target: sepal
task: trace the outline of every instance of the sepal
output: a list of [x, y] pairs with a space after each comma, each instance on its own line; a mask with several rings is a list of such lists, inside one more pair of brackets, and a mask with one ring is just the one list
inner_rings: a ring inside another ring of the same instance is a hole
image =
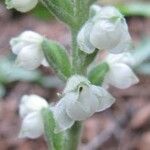
[[45, 39], [46, 40], [43, 40], [42, 44], [42, 48], [46, 58], [51, 67], [53, 67], [54, 70], [58, 72], [58, 75], [60, 75], [64, 77], [65, 78], [69, 77], [71, 74], [71, 64], [69, 59], [69, 55], [68, 57], [66, 49], [59, 44], [59, 43]]
[[54, 120], [52, 111], [49, 109], [45, 109], [47, 108], [43, 109], [41, 110], [43, 111], [41, 111], [44, 124], [44, 127], [45, 135], [50, 141], [47, 142], [52, 144], [47, 146], [51, 147], [52, 145], [53, 149], [58, 150], [62, 150], [64, 148], [65, 142], [65, 134], [63, 132], [57, 133], [54, 132], [55, 126], [55, 120]]
[[104, 62], [105, 63], [102, 63], [98, 65], [89, 71], [88, 76], [88, 78], [92, 84], [98, 85], [102, 84], [102, 83], [104, 80], [105, 76], [109, 70], [109, 65], [108, 64]]

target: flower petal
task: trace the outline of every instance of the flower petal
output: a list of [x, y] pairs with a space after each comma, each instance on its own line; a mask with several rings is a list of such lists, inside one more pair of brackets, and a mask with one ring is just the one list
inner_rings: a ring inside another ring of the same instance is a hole
[[122, 37], [120, 39], [120, 43], [119, 41], [118, 45], [115, 45], [117, 46], [109, 50], [111, 53], [119, 54], [117, 53], [119, 53], [128, 51], [131, 47], [132, 45], [132, 41], [130, 35], [128, 31], [128, 28], [126, 23], [125, 20], [122, 24]]
[[85, 53], [89, 53], [89, 54], [94, 52], [95, 48], [91, 43], [89, 39], [90, 35], [90, 32], [93, 26], [93, 23], [89, 21], [90, 22], [88, 22], [83, 26], [78, 34], [77, 39], [77, 40], [80, 50], [84, 51]]
[[108, 64], [112, 65], [110, 64], [119, 63], [123, 63], [128, 65], [129, 66], [134, 66], [135, 62], [135, 58], [133, 57], [131, 53], [127, 52], [122, 52], [124, 53], [117, 54], [113, 54], [111, 53], [107, 55], [105, 60]]
[[100, 5], [93, 4], [90, 8], [90, 16], [91, 18], [94, 17], [94, 16], [99, 14], [102, 8]]
[[6, 0], [6, 4], [8, 9], [13, 8], [14, 8], [19, 11], [21, 12], [25, 12], [29, 11], [35, 7], [37, 5], [38, 1], [39, 0], [27, 0], [23, 1], [17, 0]]
[[90, 83], [90, 81], [86, 78], [83, 76], [78, 75], [74, 75], [68, 79], [66, 86], [64, 90], [64, 93], [66, 93], [76, 90], [80, 84], [83, 84], [81, 83], [89, 85]]
[[[121, 36], [122, 38], [122, 34], [121, 30], [122, 30], [119, 22], [112, 23], [111, 21], [107, 20], [99, 20], [101, 21], [97, 21], [94, 25], [91, 31], [90, 36], [90, 41], [92, 44], [93, 45], [97, 48], [101, 50], [108, 50], [113, 48], [117, 46], [116, 45], [119, 43]], [[109, 38], [109, 43], [108, 41]]]
[[44, 58], [41, 64], [46, 67], [50, 66], [49, 65], [46, 59]]
[[67, 113], [70, 117], [71, 118], [74, 120], [79, 120], [77, 121], [84, 120], [94, 114], [96, 111], [98, 103], [98, 99], [97, 98], [92, 92], [89, 87], [83, 87], [83, 89], [80, 94], [76, 93], [69, 93], [65, 95], [66, 99], [65, 105], [66, 103], [66, 109]]
[[17, 65], [29, 70], [32, 70], [38, 67], [38, 65], [39, 67], [44, 57], [42, 50], [38, 46], [33, 44], [34, 45], [30, 45], [23, 48], [18, 55], [18, 56], [16, 61]]
[[37, 43], [38, 44], [42, 42], [43, 40], [43, 36], [42, 36], [39, 34], [33, 31], [24, 31], [23, 34], [22, 32], [18, 38], [22, 41], [27, 42], [31, 44], [32, 43]]
[[28, 43], [24, 42], [20, 41], [22, 42], [18, 41], [18, 38], [12, 38], [10, 42], [10, 44], [12, 48], [12, 52], [17, 55], [18, 53], [19, 55], [19, 53], [22, 49], [24, 47], [28, 45], [26, 44]]
[[29, 114], [30, 113], [35, 111], [39, 111], [43, 108], [49, 107], [48, 106], [48, 104], [45, 99], [39, 96], [35, 95], [24, 95], [21, 99], [21, 103], [19, 107], [19, 113], [22, 118]]
[[139, 80], [133, 72], [130, 67], [129, 67], [125, 64], [119, 63], [117, 64], [113, 64], [111, 65], [109, 73], [106, 75], [105, 82], [114, 86], [121, 89], [129, 88], [131, 86], [137, 83], [138, 83]]
[[42, 120], [42, 116], [41, 118], [40, 112], [34, 112], [32, 113], [31, 113], [24, 118], [21, 129], [19, 136], [21, 138], [29, 138], [34, 139], [40, 137], [44, 132], [44, 126]]
[[74, 121], [67, 115], [65, 106], [65, 102], [62, 98], [62, 100], [60, 100], [56, 106], [51, 108], [52, 111], [54, 115], [55, 123], [56, 127], [55, 125], [55, 133], [57, 133], [65, 130], [69, 128], [73, 125]]
[[108, 92], [103, 88], [98, 86], [93, 85], [92, 84], [91, 89], [95, 94], [97, 97], [99, 101], [99, 104], [97, 106], [97, 112], [102, 111], [110, 107], [111, 107], [111, 105], [115, 102], [115, 98]]

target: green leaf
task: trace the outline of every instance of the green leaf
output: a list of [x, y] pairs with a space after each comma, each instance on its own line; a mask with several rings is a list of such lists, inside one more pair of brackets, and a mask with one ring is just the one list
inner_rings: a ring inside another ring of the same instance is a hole
[[72, 71], [71, 66], [70, 60], [69, 59], [69, 55], [68, 57], [66, 49], [59, 44], [59, 43], [45, 39], [42, 44], [42, 47], [46, 58], [49, 63], [58, 74], [61, 77], [65, 79], [68, 79], [66, 78], [70, 77]]
[[100, 64], [95, 67], [89, 72], [88, 77], [92, 84], [98, 85], [102, 84], [102, 83], [104, 80], [105, 75], [106, 75], [109, 70], [109, 67], [107, 63], [102, 63]]
[[60, 132], [62, 133], [55, 134], [54, 131], [55, 125], [55, 121], [53, 117], [53, 115], [51, 111], [48, 109], [46, 108], [42, 110], [42, 116], [44, 124], [45, 135], [46, 137], [49, 149], [50, 150], [50, 149], [53, 150], [63, 150], [65, 145], [65, 137], [64, 133]]
[[45, 20], [53, 19], [54, 18], [52, 14], [47, 11], [47, 9], [45, 9], [45, 8], [42, 4], [38, 3], [38, 5], [36, 6], [37, 7], [32, 10], [32, 14], [38, 18], [38, 19]]
[[148, 3], [131, 3], [127, 4], [120, 4], [115, 6], [122, 12], [120, 13], [122, 13], [126, 16], [140, 15], [141, 16], [150, 17], [150, 4]]
[[73, 3], [69, 0], [62, 0], [64, 1], [60, 0], [41, 0], [41, 1], [47, 9], [51, 12], [60, 20], [68, 24], [68, 25], [72, 25], [74, 21], [74, 17], [73, 16], [74, 10]]

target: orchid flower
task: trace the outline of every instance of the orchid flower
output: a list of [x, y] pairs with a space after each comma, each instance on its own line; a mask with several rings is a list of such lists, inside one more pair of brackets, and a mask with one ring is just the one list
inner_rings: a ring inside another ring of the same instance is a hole
[[11, 39], [10, 44], [12, 48], [12, 52], [17, 55], [17, 57], [16, 61], [17, 65], [29, 70], [32, 70], [38, 67], [42, 64], [45, 66], [48, 66], [48, 63], [47, 63], [42, 50], [41, 45], [41, 44], [43, 40], [43, 36], [39, 35], [39, 34], [32, 31], [26, 31], [17, 37]]
[[42, 97], [35, 95], [24, 95], [21, 99], [21, 103], [19, 109], [19, 113], [21, 117], [23, 120], [22, 127], [21, 125], [21, 130], [19, 136], [21, 138], [29, 138], [34, 139], [40, 137], [44, 132], [44, 127], [42, 118], [41, 114], [41, 110], [44, 108], [47, 108], [49, 106], [45, 99], [42, 98]]

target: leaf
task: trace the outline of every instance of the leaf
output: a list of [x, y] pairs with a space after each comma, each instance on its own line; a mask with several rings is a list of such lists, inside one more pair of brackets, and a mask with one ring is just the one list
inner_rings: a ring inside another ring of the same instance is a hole
[[66, 49], [59, 44], [59, 43], [45, 39], [42, 44], [42, 47], [46, 58], [48, 62], [51, 66], [58, 74], [59, 75], [65, 79], [69, 77], [70, 77], [72, 71], [71, 70], [71, 64], [69, 59], [69, 55], [68, 57]]
[[103, 81], [105, 76], [107, 73], [109, 69], [109, 67], [107, 63], [102, 63], [100, 64], [95, 67], [89, 72], [88, 77], [92, 84], [98, 85], [102, 84]]
[[73, 15], [74, 11], [74, 8], [71, 1], [69, 0], [62, 0], [64, 1], [60, 0], [41, 0], [42, 2], [48, 10], [54, 14], [57, 18], [66, 23], [69, 25], [73, 25], [74, 19]]
[[45, 135], [48, 141], [47, 142], [50, 150], [50, 146], [51, 148], [52, 146], [53, 150], [63, 150], [65, 145], [65, 138], [64, 133], [60, 132], [62, 133], [59, 133], [55, 134], [54, 131], [55, 125], [55, 121], [53, 117], [53, 115], [51, 111], [48, 109], [46, 108], [42, 110], [42, 114], [44, 125]]
[[38, 4], [36, 7], [36, 8], [33, 9], [32, 12], [33, 15], [42, 20], [46, 20], [53, 19], [53, 18], [52, 14], [47, 11], [47, 9], [45, 9], [45, 7], [39, 3]]
[[138, 15], [148, 17], [150, 17], [150, 4], [148, 3], [130, 3], [128, 4], [120, 4], [115, 6], [122, 12], [120, 13], [122, 13], [126, 16], [131, 16]]

